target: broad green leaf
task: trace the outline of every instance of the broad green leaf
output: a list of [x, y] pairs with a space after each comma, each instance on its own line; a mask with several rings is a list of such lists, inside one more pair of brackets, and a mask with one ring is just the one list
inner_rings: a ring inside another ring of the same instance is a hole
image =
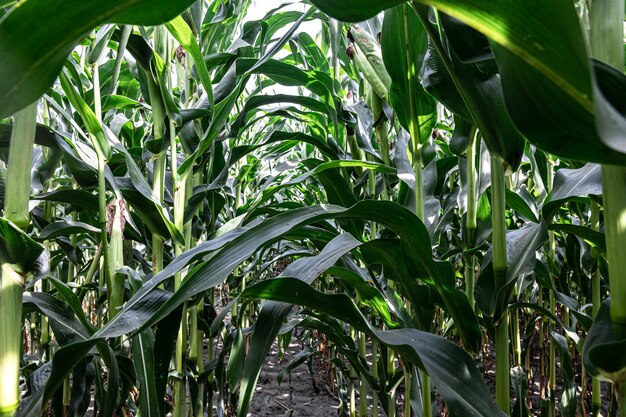
[[390, 95], [390, 102], [401, 124], [410, 134], [413, 140], [423, 143], [430, 139], [431, 132], [437, 121], [436, 102], [424, 89], [420, 83], [419, 76], [427, 49], [427, 34], [415, 13], [407, 3], [386, 11], [381, 36], [382, 55], [388, 72], [392, 80]]
[[240, 327], [234, 331], [235, 334], [233, 344], [231, 348], [228, 363], [226, 369], [226, 380], [231, 387], [236, 387], [238, 384], [242, 376], [246, 355], [246, 344]]
[[328, 15], [345, 22], [359, 22], [370, 18], [382, 11], [405, 2], [405, 0], [348, 0], [340, 2], [332, 0], [311, 0], [311, 2]]
[[549, 225], [547, 229], [561, 232], [570, 233], [586, 241], [596, 248], [597, 248], [600, 253], [606, 254], [606, 241], [604, 233], [585, 226], [569, 224], [555, 223]]
[[258, 65], [259, 60], [248, 58], [241, 58], [236, 61], [237, 74], [242, 75], [247, 73], [264, 75], [270, 78], [280, 85], [289, 86], [301, 86], [324, 99], [328, 105], [334, 108], [333, 87], [333, 79], [326, 73], [314, 70], [302, 70], [298, 66], [276, 60], [268, 60], [260, 65]]
[[170, 32], [192, 57], [202, 85], [208, 98], [208, 102], [211, 109], [214, 105], [213, 89], [210, 76], [203, 57], [201, 50], [191, 29], [180, 15], [165, 24]]
[[74, 221], [56, 221], [45, 226], [37, 237], [37, 240], [43, 241], [53, 239], [59, 236], [68, 236], [80, 233], [88, 233], [99, 234], [101, 230], [86, 223]]
[[89, 336], [89, 334], [67, 304], [47, 293], [32, 292], [26, 292], [23, 296], [23, 303], [26, 307], [36, 309], [49, 318], [51, 326], [55, 334], [59, 339], [59, 343], [63, 346], [77, 342], [86, 340]]
[[476, 305], [487, 315], [491, 317], [494, 322], [498, 320], [508, 307], [514, 284], [521, 278], [533, 272], [537, 260], [536, 251], [548, 241], [547, 226], [543, 223], [528, 223], [523, 228], [507, 232], [507, 250], [508, 268], [504, 285], [497, 287], [492, 265], [491, 248], [487, 253], [483, 262], [480, 275], [476, 283], [475, 292]]
[[[286, 45], [300, 25], [303, 22], [311, 17], [315, 11], [315, 7], [311, 7], [306, 13], [294, 12], [281, 13], [281, 14], [270, 17], [268, 36], [272, 36], [272, 31], [277, 30], [282, 27], [288, 22], [293, 21], [290, 16], [294, 16], [294, 13], [300, 14], [299, 18], [294, 23], [281, 37], [279, 40], [274, 43], [248, 71], [247, 74], [250, 74], [281, 50]], [[275, 23], [273, 19], [282, 19], [283, 17], [287, 17], [286, 21]]]
[[143, 0], [114, 0], [110, 1], [96, 0], [87, 2], [78, 0], [38, 0], [23, 2], [5, 15], [0, 22], [0, 117], [5, 117], [24, 107], [39, 98], [51, 85], [60, 72], [64, 62], [76, 44], [94, 28], [105, 23], [112, 23], [136, 25], [156, 25], [168, 21], [192, 4], [193, 0], [184, 0], [173, 2], [162, 0], [151, 1]]
[[[437, 39], [438, 35], [435, 27], [428, 23], [428, 10], [421, 6], [415, 8], [431, 37], [431, 49], [426, 57], [421, 75], [427, 84], [429, 76], [434, 78], [438, 84], [430, 84], [430, 90], [436, 97], [441, 96], [452, 99], [451, 103], [443, 101], [443, 105], [449, 105], [451, 109], [462, 108], [461, 117], [470, 116], [468, 120], [478, 128], [490, 152], [499, 155], [513, 171], [517, 170], [522, 158], [525, 141], [508, 114], [504, 100], [502, 84], [498, 74], [487, 71], [482, 67], [483, 62], [466, 63], [461, 61], [459, 54], [467, 45], [461, 41], [468, 37], [483, 37], [471, 28], [445, 15], [441, 15], [442, 40]], [[461, 36], [447, 37], [447, 29]], [[438, 74], [434, 71], [444, 71], [449, 74]], [[481, 50], [465, 52], [480, 54]], [[452, 80], [453, 86], [443, 84]], [[459, 97], [464, 104], [457, 103]], [[438, 87], [440, 91], [436, 91], [432, 87]], [[457, 92], [452, 92], [455, 87]]]
[[560, 411], [564, 417], [575, 417], [577, 413], [577, 399], [576, 390], [577, 386], [574, 380], [574, 372], [571, 359], [569, 345], [567, 339], [562, 335], [552, 331], [551, 335], [552, 339], [556, 346], [556, 350], [558, 353], [560, 364], [561, 376], [563, 383], [563, 391], [560, 402], [558, 404]]
[[72, 84], [69, 78], [61, 71], [60, 76], [61, 84], [66, 94], [72, 105], [79, 114], [88, 131], [91, 135], [94, 148], [106, 159], [110, 158], [111, 154], [110, 145], [107, 138], [101, 123], [97, 118], [93, 110], [89, 107], [76, 89]]
[[83, 340], [60, 348], [55, 352], [54, 359], [42, 367], [43, 372], [39, 375], [35, 374], [33, 377], [37, 376], [37, 384], [31, 395], [24, 398], [18, 412], [18, 417], [28, 417], [41, 415], [43, 406], [50, 398], [62, 385], [74, 366], [76, 365], [87, 355], [97, 342], [90, 340]]
[[[239, 399], [238, 410], [240, 414], [247, 414], [260, 372], [267, 355], [282, 325], [283, 320], [292, 309], [292, 305], [278, 302], [268, 302], [261, 310], [257, 319], [254, 332], [250, 341], [250, 349], [245, 358], [240, 388], [241, 394]], [[309, 284], [327, 269], [335, 264], [342, 256], [362, 244], [347, 233], [337, 237], [327, 244], [318, 256], [307, 258], [300, 258], [286, 268], [281, 275], [286, 276], [293, 276]]]
[[442, 395], [452, 415], [504, 416], [503, 412], [499, 409], [476, 367], [470, 355], [454, 344], [439, 336], [414, 329], [402, 329], [383, 331], [375, 329], [357, 308], [351, 298], [343, 294], [325, 294], [317, 291], [307, 284], [297, 279], [279, 278], [258, 283], [244, 291], [243, 296], [295, 303], [320, 310], [352, 325], [357, 329], [368, 333], [383, 343], [395, 349], [403, 358], [426, 370]]
[[602, 189], [601, 166], [596, 164], [587, 164], [579, 169], [560, 169], [555, 173], [553, 181], [553, 187], [544, 204], [542, 209], [543, 215], [546, 221], [550, 221], [560, 206], [568, 200], [577, 197], [582, 197], [586, 198], [590, 195], [602, 195]]
[[107, 98], [105, 103], [102, 108], [103, 113], [113, 109], [121, 110], [134, 109], [134, 108], [147, 107], [140, 102], [125, 96], [117, 95], [111, 95], [107, 97]]
[[305, 32], [302, 32], [297, 35], [297, 42], [304, 54], [310, 67], [314, 68], [321, 72], [321, 73], [330, 74], [330, 69], [329, 62], [324, 53], [316, 43], [309, 33]]
[[[167, 234], [162, 234], [161, 237], [166, 237], [170, 236], [175, 242], [185, 242], [181, 232], [170, 219], [169, 215], [157, 197], [137, 166], [132, 157], [124, 147], [118, 146], [116, 148], [123, 151], [127, 167], [131, 181], [135, 189], [146, 199], [152, 204], [151, 208], [159, 214], [161, 221], [165, 226], [167, 230]], [[139, 206], [140, 210], [143, 207]]]
[[236, 120], [232, 123], [231, 127], [233, 135], [239, 135], [241, 130], [246, 123], [251, 114], [261, 111], [261, 107], [271, 104], [286, 103], [292, 103], [326, 115], [330, 115], [330, 109], [324, 102], [312, 97], [283, 94], [277, 94], [275, 95], [255, 95], [250, 97], [247, 101]]
[[626, 376], [626, 339], [617, 339], [614, 332], [614, 326], [610, 314], [610, 307], [611, 299], [608, 298], [603, 301], [594, 321], [584, 345], [583, 352], [583, 359], [585, 367], [591, 375], [606, 381], [614, 383], [623, 381]]
[[[549, 4], [536, 0], [521, 4], [513, 0], [496, 0], [486, 5], [483, 0], [419, 0], [423, 4], [436, 7], [441, 11], [460, 20], [489, 37], [501, 75], [507, 108], [516, 125], [526, 138], [548, 152], [567, 158], [621, 165], [626, 164], [626, 145], [620, 133], [626, 123], [623, 115], [619, 114], [626, 84], [626, 76], [605, 65], [591, 62], [588, 54], [585, 40], [573, 2], [565, 0], [554, 1]], [[348, 6], [327, 0], [313, 0], [319, 8], [335, 17], [360, 20], [399, 3], [395, 1], [382, 2], [371, 0], [360, 2], [350, 1]], [[414, 7], [418, 1], [411, 1]]]
[[[374, 221], [396, 232], [413, 250], [411, 254], [426, 274], [423, 278], [430, 278], [439, 291], [443, 292], [455, 279], [453, 267], [449, 262], [438, 261], [432, 258], [430, 238], [425, 227], [414, 214], [398, 204], [385, 201], [362, 201], [348, 209], [331, 205], [306, 207], [277, 215], [255, 226], [227, 243], [209, 260], [189, 273], [173, 296], [162, 303], [163, 297], [157, 306], [154, 300], [147, 302], [144, 298], [150, 298], [151, 293], [158, 284], [173, 275], [163, 273], [153, 279], [125, 304], [122, 312], [96, 333], [93, 337], [115, 337], [137, 329], [144, 329], [160, 320], [189, 298], [222, 283], [238, 264], [247, 259], [263, 245], [279, 238], [290, 231], [306, 225], [328, 219], [347, 219], [351, 218]], [[472, 349], [479, 344], [481, 338], [477, 322], [472, 327], [459, 327], [458, 331], [466, 346]], [[149, 313], [141, 313], [141, 319], [137, 314], [147, 308]]]
[[11, 222], [5, 219], [0, 217], [0, 264], [13, 264], [16, 271], [22, 274], [31, 274], [38, 276], [46, 274], [49, 268], [49, 256], [44, 246], [34, 240]]
[[508, 189], [506, 189], [506, 205], [527, 219], [535, 223], [539, 222], [537, 216], [523, 198], [519, 194]]
[[511, 369], [511, 384], [515, 390], [516, 398], [513, 408], [512, 417], [530, 417], [530, 412], [529, 412], [526, 399], [528, 395], [528, 379], [526, 370], [520, 366], [517, 366]]
[[32, 200], [36, 200], [51, 201], [69, 204], [76, 209], [82, 208], [92, 212], [98, 211], [98, 200], [96, 196], [89, 192], [79, 189], [59, 189], [46, 193], [38, 194], [31, 197]]

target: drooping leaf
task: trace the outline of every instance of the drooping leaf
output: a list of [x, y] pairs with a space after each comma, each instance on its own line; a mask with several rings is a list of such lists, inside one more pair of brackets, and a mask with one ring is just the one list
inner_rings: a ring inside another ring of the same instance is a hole
[[569, 347], [567, 340], [564, 336], [552, 331], [551, 336], [556, 346], [561, 366], [560, 366], [563, 383], [563, 393], [561, 397], [561, 401], [558, 404], [560, 410], [564, 417], [575, 417], [577, 412], [576, 385], [574, 378], [574, 370], [573, 370]]
[[[173, 275], [162, 273], [143, 286], [141, 290], [126, 303], [121, 313], [98, 331], [94, 336], [99, 337], [115, 337], [134, 330], [145, 328], [159, 321], [190, 297], [222, 283], [235, 267], [249, 257], [261, 246], [301, 226], [331, 218], [339, 219], [352, 218], [375, 221], [391, 229], [413, 249], [411, 255], [424, 272], [424, 278], [430, 278], [439, 291], [444, 292], [450, 285], [454, 287], [454, 271], [451, 263], [433, 260], [428, 232], [414, 214], [398, 204], [385, 201], [362, 201], [348, 209], [330, 205], [308, 207], [289, 211], [273, 217], [253, 227], [224, 245], [217, 255], [187, 275], [174, 295], [162, 304], [156, 305], [151, 295], [158, 284]], [[477, 321], [470, 308], [465, 314], [471, 318], [468, 326], [458, 327], [458, 331], [468, 349], [477, 349], [480, 343], [481, 336]], [[459, 311], [449, 307], [448, 311]], [[136, 315], [142, 311], [141, 319]], [[469, 306], [465, 297], [464, 305]], [[150, 312], [142, 313], [147, 308]]]
[[37, 240], [43, 241], [53, 239], [59, 236], [68, 236], [79, 233], [88, 233], [99, 234], [101, 230], [86, 223], [67, 220], [69, 221], [62, 221], [52, 222], [43, 228], [37, 238]]
[[566, 201], [574, 197], [582, 197], [587, 198], [588, 195], [602, 195], [602, 189], [601, 166], [596, 164], [587, 164], [579, 169], [560, 169], [556, 171], [553, 181], [553, 187], [551, 192], [547, 198], [542, 209], [544, 218], [548, 221], [552, 218], [560, 206]]
[[529, 223], [520, 229], [507, 232], [507, 252], [508, 266], [505, 283], [497, 288], [491, 261], [491, 249], [486, 253], [480, 275], [476, 283], [475, 292], [476, 305], [487, 315], [491, 316], [495, 323], [507, 309], [515, 282], [522, 277], [533, 272], [537, 260], [536, 252], [548, 239], [547, 229], [545, 223]]
[[370, 18], [382, 11], [405, 2], [405, 0], [374, 0], [370, 1], [350, 0], [341, 3], [331, 0], [312, 0], [312, 2], [324, 12], [333, 17], [346, 22], [359, 22]]
[[348, 296], [341, 294], [326, 294], [319, 292], [300, 280], [283, 278], [263, 281], [245, 290], [244, 296], [262, 298], [295, 303], [318, 309], [350, 324], [360, 331], [365, 331], [378, 339], [383, 343], [392, 347], [406, 359], [426, 370], [441, 393], [451, 413], [460, 415], [503, 416], [504, 414], [495, 403], [471, 357], [456, 345], [439, 336], [413, 329], [402, 329], [383, 331], [375, 329], [361, 313]]
[[37, 276], [46, 274], [49, 268], [49, 256], [44, 246], [34, 240], [11, 222], [3, 218], [0, 218], [0, 263], [6, 263], [15, 265], [19, 273], [26, 274], [31, 273]]
[[25, 2], [14, 8], [4, 16], [0, 24], [0, 104], [0, 117], [5, 117], [26, 106], [41, 96], [58, 75], [67, 57], [77, 43], [92, 29], [104, 23], [113, 23], [139, 25], [156, 25], [171, 19], [194, 2], [190, 0], [183, 0], [175, 2], [161, 0], [155, 1], [134, 0], [130, 2], [122, 0], [107, 1], [99, 0], [85, 2], [78, 0], [66, 0], [62, 2], [50, 0]]
[[607, 298], [602, 303], [586, 339], [583, 350], [583, 359], [585, 367], [592, 376], [614, 383], [623, 381], [626, 374], [626, 339], [619, 340], [615, 336], [614, 327], [610, 313], [611, 298]]
[[[263, 363], [282, 325], [283, 320], [292, 308], [291, 304], [275, 302], [270, 302], [263, 306], [255, 325], [255, 330], [250, 341], [250, 349], [245, 358], [240, 388], [241, 392], [238, 407], [239, 413], [247, 414]], [[300, 258], [286, 268], [282, 275], [296, 277], [309, 284], [313, 282], [324, 271], [336, 263], [339, 258], [354, 248], [358, 247], [361, 243], [348, 234], [342, 234], [328, 243], [318, 256], [307, 258]]]

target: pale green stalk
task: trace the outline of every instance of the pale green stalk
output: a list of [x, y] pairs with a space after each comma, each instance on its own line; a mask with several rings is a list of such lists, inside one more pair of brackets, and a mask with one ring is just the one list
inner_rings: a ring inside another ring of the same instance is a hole
[[[601, 278], [599, 268], [596, 268], [592, 275], [592, 315], [594, 320], [600, 308], [601, 300]], [[593, 417], [601, 417], [601, 407], [602, 403], [601, 396], [601, 380], [595, 377], [592, 380], [592, 413]], [[600, 213], [598, 204], [592, 201], [591, 206], [591, 228], [599, 232], [600, 226]], [[596, 250], [592, 248], [592, 252], [597, 259], [598, 254]]]
[[[356, 372], [353, 366], [350, 364], [350, 377], [349, 400], [349, 417], [357, 417], [356, 402], [356, 390], [355, 388]], [[355, 337], [355, 331], [353, 327], [350, 327], [351, 338], [354, 339]]]
[[96, 61], [92, 66], [92, 72], [94, 100], [94, 112], [98, 121], [102, 121], [102, 108], [101, 101], [100, 80], [99, 75], [98, 62]]
[[[491, 176], [492, 226], [493, 267], [496, 283], [495, 288], [501, 288], [506, 281], [508, 266], [506, 247], [506, 220], [505, 179], [503, 161], [496, 155], [491, 155]], [[509, 353], [509, 313], [507, 309], [499, 321], [495, 324], [496, 372], [496, 401], [503, 411], [510, 415], [510, 385], [509, 374], [510, 370]]]
[[[473, 128], [470, 134], [470, 143], [467, 152], [466, 176], [467, 184], [467, 189], [466, 202], [467, 206], [465, 222], [465, 250], [470, 250], [474, 248], [475, 244], [475, 235], [477, 227], [477, 192], [476, 151], [479, 141], [477, 135], [477, 129]], [[474, 292], [475, 284], [476, 262], [474, 254], [466, 254], [464, 257], [464, 270], [465, 292], [470, 305], [474, 310], [475, 306]]]
[[[376, 339], [372, 337], [372, 344], [371, 348], [372, 354], [372, 375], [374, 381], [378, 380], [378, 343]], [[372, 391], [372, 416], [377, 417], [378, 415], [378, 396], [376, 391]]]
[[[555, 342], [549, 338], [548, 377], [548, 393], [549, 399], [548, 416], [553, 417], [555, 413], [556, 399], [555, 400], [556, 382], [556, 349]], [[556, 245], [554, 231], [548, 231], [549, 238], [548, 257], [554, 263], [556, 254], [555, 255]], [[553, 185], [554, 168], [552, 163], [548, 158], [547, 171], [547, 183], [546, 185], [548, 194], [552, 191]], [[556, 304], [554, 291], [549, 291], [549, 310], [552, 314], [556, 314]], [[548, 335], [555, 329], [553, 322], [548, 322]]]
[[[18, 385], [21, 353], [22, 297], [24, 281], [24, 276], [11, 265], [3, 262], [0, 273], [0, 417], [11, 417], [15, 415], [19, 401], [19, 389]], [[30, 169], [35, 138], [37, 103], [34, 103], [15, 114], [14, 119], [6, 178], [4, 217], [25, 231], [29, 224]]]
[[[413, 96], [414, 90], [410, 88], [408, 89], [409, 97], [408, 101], [411, 108], [411, 117], [409, 123], [409, 132], [411, 140], [412, 152], [412, 166], [415, 177], [415, 184], [414, 188], [415, 196], [415, 215], [425, 224], [425, 208], [423, 178], [423, 164], [421, 150], [422, 144], [428, 138], [423, 138], [420, 129], [418, 108], [415, 108], [416, 97]], [[432, 414], [431, 394], [430, 396], [431, 387], [430, 378], [427, 372], [420, 370], [421, 382], [422, 404], [422, 415], [426, 417]], [[410, 389], [412, 374], [405, 366], [405, 415], [410, 416], [411, 412], [410, 399]], [[403, 7], [403, 21], [405, 33], [409, 33], [409, 14], [415, 13], [407, 3]], [[413, 46], [409, 45], [409, 38], [405, 37], [405, 43], [404, 48], [406, 55], [405, 59], [407, 63], [414, 62], [410, 52]], [[419, 83], [416, 72], [417, 68], [412, 68], [406, 73], [409, 84]], [[428, 332], [431, 329], [420, 329]]]
[[9, 264], [2, 264], [0, 274], [0, 312], [1, 316], [0, 329], [0, 373], [0, 417], [11, 417], [15, 415], [19, 401], [19, 387], [18, 382], [19, 376], [21, 352], [21, 333], [22, 295], [23, 277]]
[[[622, 167], [603, 165], [602, 170], [604, 217], [608, 266], [609, 270], [610, 290], [612, 300], [610, 314], [613, 324], [615, 341], [626, 338], [626, 258], [623, 253], [623, 249], [626, 245], [626, 176], [626, 168]], [[592, 0], [591, 5], [591, 43], [593, 56], [617, 69], [621, 73], [624, 69], [623, 25], [624, 15], [624, 3], [620, 0]], [[620, 415], [626, 415], [626, 382], [618, 385]]]
[[133, 26], [131, 25], [123, 25], [121, 29], [122, 29], [114, 67], [111, 77], [110, 85], [110, 90], [106, 100], [107, 100], [115, 93], [123, 61], [124, 61], [124, 56], [127, 46], [128, 41], [132, 32]]
[[[101, 230], [101, 241], [103, 250], [104, 264], [100, 276], [102, 281], [100, 285], [105, 285], [108, 287], [109, 307], [109, 318], [111, 318], [110, 305], [110, 297], [113, 292], [110, 281], [115, 272], [111, 270], [109, 242], [107, 234], [107, 213], [106, 190], [105, 168], [107, 163], [106, 158], [92, 133], [90, 131], [90, 137], [97, 155], [98, 167], [98, 194], [99, 216], [99, 222]], [[94, 97], [95, 116], [100, 123], [102, 119], [100, 93], [100, 83], [97, 62], [92, 66], [92, 74]]]
[[[393, 378], [395, 374], [395, 355], [393, 349], [387, 348], [387, 379], [389, 380]], [[394, 387], [389, 394], [389, 410], [388, 417], [396, 417], [396, 390]]]
[[109, 301], [109, 321], [118, 313], [124, 301], [124, 286], [125, 280], [124, 275], [115, 272], [124, 266], [123, 254], [123, 225], [122, 227], [124, 205], [123, 201], [115, 199], [111, 204], [110, 209], [110, 231], [109, 254], [109, 263], [108, 267], [109, 271], [108, 281]]
[[[359, 415], [362, 417], [366, 417], [368, 414], [367, 384], [365, 380], [361, 379], [360, 382], [359, 396], [360, 402]], [[365, 360], [366, 356], [366, 337], [365, 333], [359, 332], [358, 337], [358, 342], [359, 356]]]

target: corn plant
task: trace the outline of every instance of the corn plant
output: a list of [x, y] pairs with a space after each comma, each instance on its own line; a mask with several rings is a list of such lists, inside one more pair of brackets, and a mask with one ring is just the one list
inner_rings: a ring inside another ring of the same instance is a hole
[[248, 16], [255, 3], [248, 0], [133, 1], [0, 1], [0, 265], [0, 416], [74, 415], [249, 416], [262, 368], [273, 345], [281, 351], [295, 338], [305, 347], [285, 368], [285, 372], [316, 358], [326, 367], [342, 416], [388, 415], [572, 416], [626, 415], [624, 284], [625, 186], [623, 4], [613, 0], [494, 1], [474, 0], [318, 0], [264, 5], [267, 14], [255, 21]]

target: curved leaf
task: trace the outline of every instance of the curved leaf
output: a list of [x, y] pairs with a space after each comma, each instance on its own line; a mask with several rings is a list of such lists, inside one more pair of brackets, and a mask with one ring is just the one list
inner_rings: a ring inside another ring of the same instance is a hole
[[[279, 238], [290, 231], [306, 225], [328, 219], [354, 218], [374, 221], [392, 230], [400, 236], [412, 250], [411, 255], [424, 271], [424, 276], [419, 278], [430, 278], [439, 291], [445, 293], [448, 287], [454, 288], [455, 275], [451, 263], [433, 259], [429, 234], [425, 227], [414, 214], [396, 203], [385, 201], [362, 201], [348, 209], [332, 205], [316, 206], [292, 210], [275, 216], [255, 226], [227, 243], [209, 260], [189, 273], [173, 296], [158, 306], [144, 298], [148, 297], [159, 282], [173, 276], [164, 274], [154, 278], [124, 305], [122, 312], [96, 333], [93, 337], [115, 337], [133, 330], [144, 329], [160, 320], [189, 298], [222, 283], [239, 264], [248, 258], [263, 245]], [[468, 348], [473, 349], [478, 347], [482, 337], [475, 317], [469, 308], [467, 315], [473, 318], [471, 326], [458, 327], [459, 334]], [[138, 320], [136, 313], [148, 307], [152, 312], [149, 318]], [[468, 307], [467, 298], [457, 300]], [[448, 308], [451, 312], [460, 310]]]
[[347, 0], [339, 2], [332, 0], [311, 0], [319, 9], [331, 16], [342, 21], [349, 22], [359, 22], [370, 18], [382, 11], [403, 3], [407, 0], [371, 0], [367, 1], [357, 0]]
[[320, 310], [350, 324], [356, 329], [366, 332], [375, 337], [385, 344], [392, 347], [406, 359], [426, 370], [441, 393], [452, 415], [505, 416], [504, 412], [497, 406], [471, 356], [454, 344], [439, 336], [414, 329], [402, 329], [383, 331], [375, 329], [357, 308], [351, 298], [342, 294], [325, 294], [317, 291], [302, 281], [291, 278], [279, 278], [264, 281], [247, 288], [241, 296], [295, 303]]
[[602, 195], [602, 178], [600, 165], [594, 164], [587, 164], [579, 169], [559, 169], [554, 175], [552, 191], [547, 198], [542, 209], [543, 215], [546, 221], [550, 221], [561, 205], [566, 201], [574, 197], [586, 197], [589, 195]]
[[23, 2], [5, 15], [0, 22], [0, 118], [5, 117], [26, 106], [41, 96], [58, 75], [67, 57], [77, 43], [93, 28], [104, 23], [112, 23], [138, 25], [156, 25], [171, 19], [193, 3], [193, 0], [182, 0], [173, 2], [165, 0], [95, 0], [87, 2], [79, 0], [40, 0]]
[[43, 228], [36, 239], [41, 241], [53, 239], [59, 236], [68, 236], [79, 233], [91, 233], [98, 234], [102, 231], [98, 228], [90, 225], [86, 223], [74, 221], [58, 221], [49, 224]]

